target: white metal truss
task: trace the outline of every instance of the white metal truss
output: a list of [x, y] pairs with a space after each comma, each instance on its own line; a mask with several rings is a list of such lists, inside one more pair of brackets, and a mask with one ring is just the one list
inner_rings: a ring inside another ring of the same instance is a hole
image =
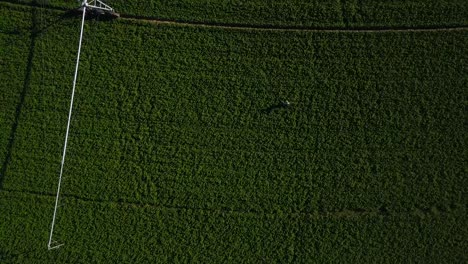
[[97, 0], [92, 0], [89, 2], [88, 2], [85, 0], [83, 0], [82, 5], [83, 7], [87, 6], [86, 7], [94, 9], [98, 9], [102, 10], [109, 11], [113, 12], [115, 10], [109, 6], [101, 1]]
[[91, 10], [96, 9], [111, 12], [113, 13], [114, 11], [111, 7], [98, 0], [93, 0], [88, 3], [87, 0], [82, 0], [82, 16], [80, 36], [77, 55], [75, 71], [74, 76], [68, 119], [66, 132], [63, 150], [59, 177], [57, 191], [53, 216], [51, 226], [48, 244], [48, 250], [55, 249], [65, 244], [53, 240], [54, 227], [56, 222], [57, 210], [59, 202], [60, 192], [62, 180], [64, 166], [67, 147], [69, 133], [72, 113], [74, 98], [79, 66], [81, 49], [83, 36], [85, 16], [86, 16], [86, 8]]

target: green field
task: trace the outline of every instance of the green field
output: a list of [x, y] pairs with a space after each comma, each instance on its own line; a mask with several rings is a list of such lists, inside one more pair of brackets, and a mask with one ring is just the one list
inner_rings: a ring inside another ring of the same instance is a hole
[[[466, 131], [468, 36], [467, 29], [426, 31], [386, 31], [380, 32], [235, 29], [189, 25], [150, 23], [133, 19], [110, 21], [87, 21], [69, 143], [56, 236], [66, 246], [54, 251], [46, 251], [53, 208], [70, 97], [80, 22], [79, 18], [64, 18], [61, 11], [0, 1], [0, 226], [0, 262], [12, 263], [171, 262], [258, 263], [372, 263], [391, 262], [462, 263], [467, 261], [468, 233], [467, 223]], [[161, 10], [161, 15], [134, 2], [114, 1], [115, 7], [128, 14], [207, 23], [351, 28], [356, 27], [426, 27], [467, 26], [465, 6], [460, 1], [413, 4], [424, 11], [407, 14], [395, 11], [396, 16], [385, 17], [373, 1], [359, 1], [361, 9], [376, 17], [337, 19], [333, 12], [343, 12], [343, 6], [354, 7], [350, 2], [313, 2], [323, 8], [320, 21], [286, 13], [269, 12], [263, 16], [256, 11], [265, 1], [209, 1], [215, 11], [201, 18], [207, 1], [144, 2]], [[298, 2], [279, 1], [270, 8], [306, 10]], [[234, 12], [238, 4], [245, 4], [248, 11], [245, 18]], [[397, 1], [392, 4], [395, 10], [407, 10], [407, 3]], [[51, 1], [49, 8], [66, 6], [63, 1]], [[292, 102], [289, 108], [277, 107], [284, 99]], [[431, 8], [437, 5], [446, 11], [435, 14]]]
[[[105, 2], [109, 4], [116, 10], [127, 16], [147, 17], [170, 20], [222, 24], [249, 25], [261, 26], [302, 27], [333, 28], [354, 27], [380, 27], [384, 28], [401, 27], [427, 27], [466, 26], [468, 22], [468, 6], [465, 0], [327, 0], [277, 0], [273, 1], [261, 0], [174, 0], [170, 1], [152, 0], [109, 0]], [[64, 9], [76, 8], [77, 4], [73, 1], [57, 0], [6, 0], [13, 3], [28, 3], [45, 4], [50, 7]]]

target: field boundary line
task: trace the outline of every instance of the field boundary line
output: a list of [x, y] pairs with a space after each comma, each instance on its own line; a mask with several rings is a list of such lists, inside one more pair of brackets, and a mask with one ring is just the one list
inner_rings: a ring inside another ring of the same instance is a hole
[[[288, 26], [261, 24], [256, 25], [252, 24], [231, 23], [200, 21], [195, 21], [161, 18], [142, 16], [120, 13], [120, 20], [135, 22], [143, 22], [155, 24], [162, 24], [179, 26], [205, 28], [254, 31], [272, 31], [283, 32], [287, 31], [298, 32], [312, 32], [335, 33], [374, 33], [397, 32], [434, 32], [457, 31], [468, 31], [468, 25], [442, 26], [419, 26], [415, 27], [403, 26], [397, 26], [393, 27], [389, 26], [372, 26], [342, 27], [323, 27], [301, 26], [296, 26], [292, 25]], [[13, 0], [0, 0], [0, 3], [4, 5], [30, 7], [43, 8], [34, 2], [30, 3], [19, 3]], [[65, 15], [70, 9], [63, 7], [57, 7], [49, 6], [44, 9], [59, 11]]]

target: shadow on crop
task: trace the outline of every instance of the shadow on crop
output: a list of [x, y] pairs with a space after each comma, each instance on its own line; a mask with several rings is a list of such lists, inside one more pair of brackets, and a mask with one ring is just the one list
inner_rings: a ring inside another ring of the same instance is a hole
[[19, 102], [16, 107], [14, 121], [10, 131], [8, 143], [6, 149], [6, 155], [5, 159], [2, 164], [0, 172], [0, 190], [4, 189], [3, 188], [3, 181], [4, 181], [8, 166], [11, 161], [12, 152], [13, 146], [15, 142], [18, 125], [22, 110], [24, 105], [25, 99], [30, 87], [32, 67], [35, 50], [37, 39], [39, 33], [37, 8], [32, 8], [32, 19], [31, 38], [29, 46], [29, 51], [27, 59], [26, 73], [24, 79], [20, 96]]
[[[31, 6], [31, 17], [32, 23], [29, 48], [29, 52], [27, 58], [27, 65], [19, 102], [16, 106], [14, 120], [10, 131], [6, 148], [6, 156], [0, 167], [0, 190], [3, 190], [3, 184], [7, 170], [12, 158], [12, 151], [16, 138], [16, 134], [21, 115], [26, 97], [30, 88], [31, 78], [33, 65], [33, 61], [38, 38], [45, 33], [52, 27], [60, 26], [63, 21], [76, 18], [78, 14], [76, 9], [65, 12], [58, 16], [52, 17], [48, 15], [47, 20], [44, 24], [45, 19], [42, 15], [48, 10], [44, 9], [48, 2], [47, 0], [35, 0], [28, 5]], [[113, 20], [107, 16], [102, 16], [91, 13], [86, 19], [94, 19], [102, 21]], [[24, 34], [20, 29], [7, 32], [1, 32], [6, 34], [15, 35]]]
[[[46, 33], [52, 27], [60, 26], [60, 22], [73, 16], [67, 13], [53, 17], [53, 19], [45, 21], [44, 14], [46, 10], [43, 5], [48, 1], [44, 0], [36, 0], [31, 3], [31, 26], [30, 30], [31, 34], [30, 36], [29, 51], [27, 58], [27, 64], [19, 102], [16, 107], [13, 125], [12, 125], [8, 139], [8, 143], [6, 147], [6, 155], [0, 169], [0, 190], [3, 190], [3, 184], [8, 167], [11, 161], [12, 151], [16, 138], [16, 133], [26, 97], [30, 88], [31, 78], [33, 65], [33, 61], [38, 38]], [[22, 34], [21, 30], [15, 30], [17, 31], [5, 32], [8, 34]], [[49, 13], [46, 17], [50, 17]]]
[[[86, 10], [85, 16], [85, 20], [94, 20], [103, 22], [106, 21], [111, 21], [117, 19], [120, 15], [117, 13], [113, 11], [106, 11], [89, 7]], [[77, 18], [81, 19], [83, 15], [83, 7], [80, 6], [80, 7], [68, 10], [64, 13], [61, 16], [62, 19], [73, 19]]]

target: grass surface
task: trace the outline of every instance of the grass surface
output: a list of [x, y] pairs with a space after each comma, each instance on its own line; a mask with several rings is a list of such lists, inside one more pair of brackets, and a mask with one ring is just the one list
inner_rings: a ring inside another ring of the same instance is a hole
[[[88, 21], [86, 28], [63, 189], [65, 207], [60, 207], [57, 237], [67, 243], [64, 248], [54, 252], [45, 251], [65, 129], [79, 26], [79, 20], [59, 18], [60, 13], [0, 3], [0, 24], [0, 62], [2, 66], [0, 89], [2, 170], [0, 200], [0, 254], [6, 261], [19, 262], [57, 258], [62, 262], [111, 260], [132, 262], [158, 259], [167, 262], [189, 260], [223, 262], [326, 262], [330, 261], [381, 262], [388, 259], [433, 262], [463, 262], [466, 258], [466, 141], [465, 102], [467, 46], [467, 31], [433, 32], [335, 33], [232, 30], [162, 25], [125, 21], [103, 22]], [[277, 107], [283, 99], [292, 102], [291, 108]]]

